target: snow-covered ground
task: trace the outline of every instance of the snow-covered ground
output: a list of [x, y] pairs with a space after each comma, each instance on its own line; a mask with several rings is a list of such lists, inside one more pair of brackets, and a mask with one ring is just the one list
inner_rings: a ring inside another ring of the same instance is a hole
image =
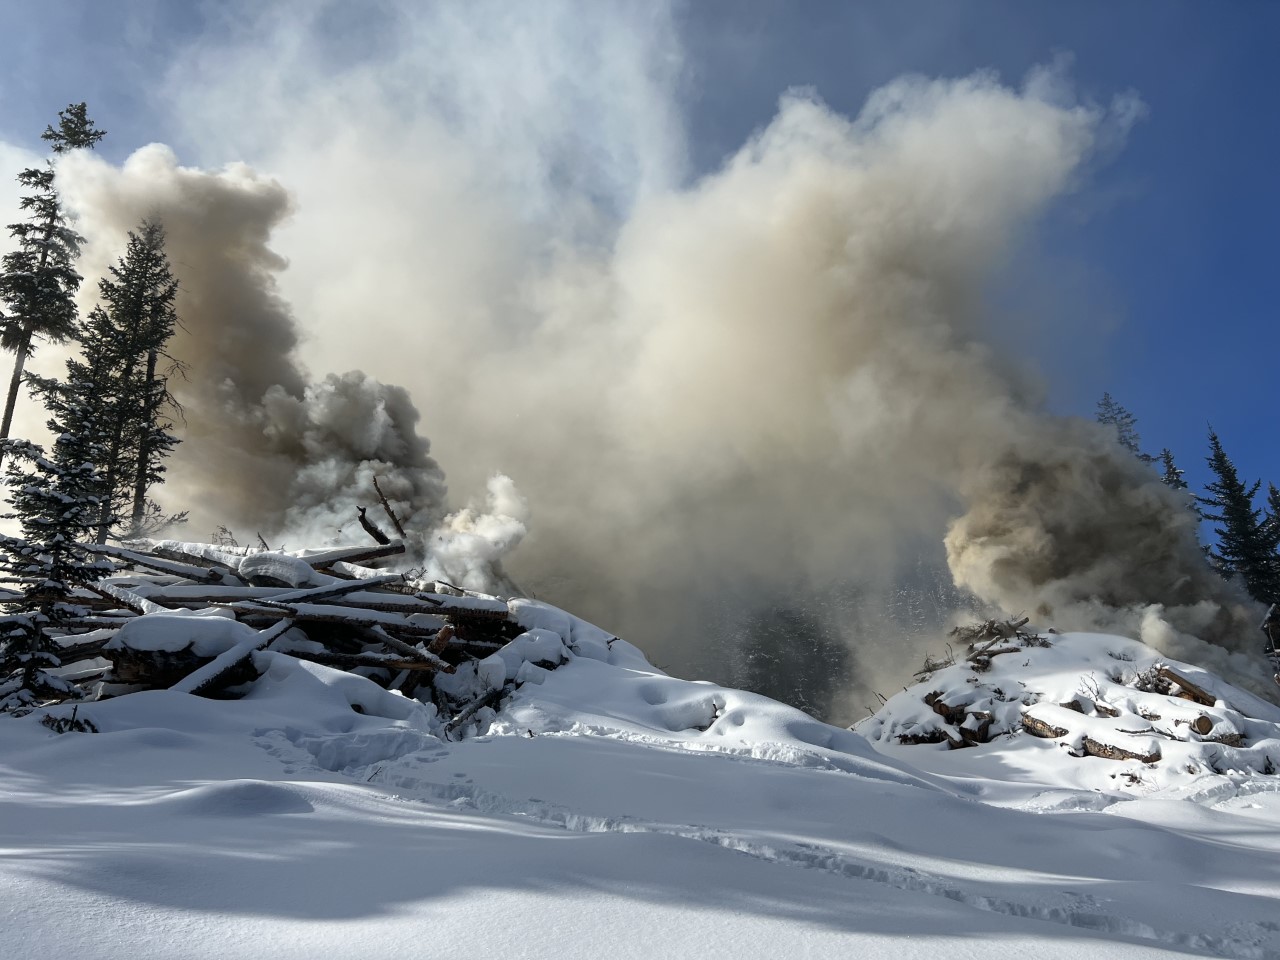
[[[916, 709], [918, 688], [872, 725], [879, 744], [753, 694], [666, 677], [631, 646], [551, 608], [525, 603], [515, 611], [529, 632], [507, 650], [452, 680], [482, 690], [520, 683], [504, 706], [448, 733], [432, 707], [386, 692], [368, 680], [272, 652], [255, 654], [264, 677], [239, 701], [214, 701], [171, 691], [143, 692], [79, 707], [102, 732], [54, 734], [33, 716], [0, 720], [0, 956], [102, 958], [651, 957], [1148, 957], [1182, 955], [1280, 958], [1280, 778], [1255, 772], [1186, 772], [1186, 757], [1168, 783], [1109, 789], [1122, 761], [1073, 757], [1055, 741], [1014, 734], [971, 749], [895, 746], [886, 731]], [[1079, 661], [1090, 643], [1135, 658], [1113, 662], [1130, 669], [1150, 652], [1123, 639], [1059, 640], [1029, 686], [1078, 685]], [[1267, 711], [1252, 700], [1207, 709], [1222, 721]]]

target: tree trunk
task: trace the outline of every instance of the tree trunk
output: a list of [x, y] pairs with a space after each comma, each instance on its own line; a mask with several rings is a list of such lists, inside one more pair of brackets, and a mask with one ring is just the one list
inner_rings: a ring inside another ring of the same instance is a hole
[[[26, 359], [29, 352], [32, 338], [32, 322], [28, 320], [24, 323], [21, 341], [15, 357], [13, 372], [7, 396], [3, 417], [3, 421], [0, 425], [0, 440], [4, 440], [9, 438], [16, 401], [23, 374]], [[4, 451], [0, 448], [0, 465], [3, 465]]]
[[[27, 316], [23, 321], [21, 341], [15, 357], [14, 368], [7, 396], [3, 419], [0, 425], [0, 440], [9, 440], [18, 391], [20, 386], [27, 356], [30, 353], [34, 330], [34, 320]], [[38, 272], [42, 273], [48, 266], [49, 246], [56, 223], [52, 218], [44, 224], [44, 243], [41, 247]], [[4, 451], [0, 448], [0, 466], [3, 465]]]
[[133, 503], [130, 526], [131, 536], [140, 536], [145, 509], [149, 460], [151, 455], [148, 440], [155, 412], [152, 408], [152, 395], [157, 363], [157, 351], [153, 349], [148, 354], [146, 377], [143, 387], [144, 407], [143, 411], [146, 417], [140, 436], [135, 476]]
[[123, 372], [120, 382], [124, 385], [114, 414], [113, 435], [104, 461], [105, 467], [103, 478], [103, 501], [95, 541], [99, 545], [105, 544], [108, 537], [111, 524], [117, 484], [119, 484], [125, 421], [127, 414], [127, 386], [132, 379], [134, 366], [131, 362]]

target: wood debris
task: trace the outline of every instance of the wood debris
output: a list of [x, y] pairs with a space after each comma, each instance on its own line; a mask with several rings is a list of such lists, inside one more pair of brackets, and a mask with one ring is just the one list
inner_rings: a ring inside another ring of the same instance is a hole
[[[1064, 697], [1058, 672], [1073, 661], [1073, 653], [1061, 645], [1073, 643], [1072, 635], [1044, 635], [1026, 630], [1026, 618], [987, 621], [952, 630], [952, 638], [967, 645], [967, 653], [941, 660], [927, 659], [920, 684], [885, 703], [865, 724], [872, 726], [872, 737], [905, 745], [944, 744], [953, 749], [973, 747], [1002, 738], [1025, 736], [1056, 742], [1067, 757], [1152, 766], [1172, 758], [1183, 767], [1274, 773], [1275, 765], [1270, 753], [1277, 737], [1267, 735], [1268, 726], [1244, 713], [1247, 703], [1222, 681], [1188, 666], [1151, 658], [1138, 668], [1104, 664], [1095, 673], [1077, 659], [1072, 669], [1081, 669], [1076, 693]], [[1133, 652], [1106, 650], [1105, 655], [1123, 665], [1135, 661]], [[1018, 656], [991, 667], [991, 658], [1017, 652]], [[1052, 653], [1036, 648], [1061, 647]], [[1131, 769], [1125, 776], [1138, 777]]]
[[[64, 665], [102, 659], [108, 663], [102, 677], [104, 693], [167, 688], [211, 697], [228, 697], [259, 675], [254, 653], [270, 650], [360, 675], [410, 694], [433, 675], [453, 672], [460, 663], [486, 658], [524, 631], [512, 619], [505, 601], [452, 588], [448, 595], [418, 588], [425, 585], [402, 575], [361, 565], [406, 553], [404, 541], [291, 554], [234, 546], [145, 541], [93, 548], [116, 565], [114, 574], [84, 591], [85, 614], [68, 619], [57, 655]], [[207, 621], [212, 611], [242, 624], [243, 640], [213, 655], [193, 642], [178, 646], [130, 643], [126, 625], [157, 614], [183, 615], [173, 629], [196, 620]]]

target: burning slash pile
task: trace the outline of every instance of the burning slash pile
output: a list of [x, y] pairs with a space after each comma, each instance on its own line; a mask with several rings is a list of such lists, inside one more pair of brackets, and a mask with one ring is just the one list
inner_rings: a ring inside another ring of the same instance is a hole
[[[1201, 774], [1274, 775], [1280, 765], [1280, 709], [1194, 666], [1167, 659], [1136, 640], [1096, 634], [1041, 634], [1026, 630], [1027, 620], [987, 622], [952, 632], [966, 646], [964, 654], [943, 661], [927, 660], [915, 686], [887, 700], [879, 712], [855, 728], [883, 746], [939, 745], [948, 749], [973, 748], [1010, 757], [1010, 751], [1040, 751], [1051, 742], [1064, 755], [1090, 762], [1127, 763], [1125, 769], [1105, 765], [1099, 769], [1123, 772], [1133, 785], [1160, 778], [1165, 784]], [[1027, 752], [1028, 770], [1036, 767]]]
[[115, 568], [111, 574], [77, 595], [78, 615], [62, 622], [66, 632], [46, 654], [65, 692], [29, 706], [42, 707], [64, 699], [112, 697], [141, 690], [167, 689], [228, 700], [240, 696], [268, 669], [268, 652], [360, 675], [389, 690], [435, 705], [447, 734], [467, 725], [486, 708], [494, 707], [537, 668], [553, 669], [572, 655], [572, 642], [606, 640], [568, 629], [541, 629], [573, 618], [533, 601], [499, 599], [371, 566], [406, 552], [402, 540], [379, 545], [292, 553], [171, 541], [136, 541], [126, 547], [94, 546]]

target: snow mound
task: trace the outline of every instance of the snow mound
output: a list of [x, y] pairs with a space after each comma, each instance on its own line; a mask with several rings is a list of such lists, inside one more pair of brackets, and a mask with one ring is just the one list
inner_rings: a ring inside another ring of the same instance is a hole
[[116, 635], [108, 643], [106, 649], [115, 650], [126, 648], [159, 652], [176, 652], [188, 650], [201, 657], [216, 657], [255, 635], [251, 628], [235, 620], [224, 610], [209, 609], [200, 611], [168, 611], [136, 618], [123, 624]]
[[287, 785], [256, 780], [234, 780], [225, 782], [208, 784], [174, 793], [156, 802], [167, 809], [169, 813], [211, 817], [254, 817], [270, 815], [312, 813], [315, 807], [296, 790]]
[[[990, 741], [967, 750], [901, 746], [912, 698], [876, 720], [877, 744], [756, 694], [666, 676], [627, 642], [544, 603], [510, 601], [514, 638], [500, 649], [439, 674], [429, 694], [388, 688], [380, 670], [366, 676], [294, 656], [284, 639], [251, 654], [256, 677], [225, 701], [160, 688], [46, 709], [55, 718], [78, 711], [99, 733], [55, 733], [38, 714], [0, 722], [0, 884], [25, 953], [89, 953], [110, 960], [160, 954], [175, 941], [193, 958], [393, 956], [427, 929], [440, 955], [581, 958], [617, 953], [628, 956], [948, 956], [996, 941], [1019, 955], [1053, 957], [1280, 957], [1280, 928], [1274, 923], [1280, 792], [1247, 789], [1276, 777], [1199, 777], [1162, 793], [1160, 803], [1119, 803], [1088, 790], [1043, 789], [1014, 811], [973, 774], [936, 769], [938, 759], [990, 758], [989, 783], [1021, 764], [1027, 778], [1066, 783], [1064, 769], [1125, 766], [1091, 756], [1070, 760], [1054, 740], [998, 732], [1029, 713], [1045, 723], [1096, 721], [1088, 735], [1103, 738], [1107, 707], [1179, 709], [1240, 730], [1242, 752], [1257, 749], [1280, 712], [1183, 664], [1163, 664], [1215, 699], [1208, 706], [1114, 682], [1077, 711], [1059, 706], [1100, 661], [1136, 675], [1153, 652], [1118, 638], [1071, 636], [994, 657], [986, 675], [957, 667], [935, 673], [913, 699], [936, 691], [947, 705], [998, 679], [1005, 701], [988, 692], [966, 703], [975, 712], [991, 700]], [[146, 613], [127, 623], [164, 649], [196, 641], [187, 630], [238, 630], [229, 619]], [[461, 916], [499, 917], [504, 922], [454, 922]]]
[[[1115, 796], [1204, 795], [1211, 781], [1237, 789], [1247, 781], [1265, 779], [1268, 789], [1280, 789], [1280, 709], [1200, 668], [1164, 657], [1136, 640], [1100, 634], [1074, 633], [1019, 637], [1003, 641], [994, 649], [924, 673], [922, 681], [887, 700], [876, 714], [853, 727], [883, 752], [936, 772], [1091, 791]], [[959, 750], [953, 759], [937, 759]]]

